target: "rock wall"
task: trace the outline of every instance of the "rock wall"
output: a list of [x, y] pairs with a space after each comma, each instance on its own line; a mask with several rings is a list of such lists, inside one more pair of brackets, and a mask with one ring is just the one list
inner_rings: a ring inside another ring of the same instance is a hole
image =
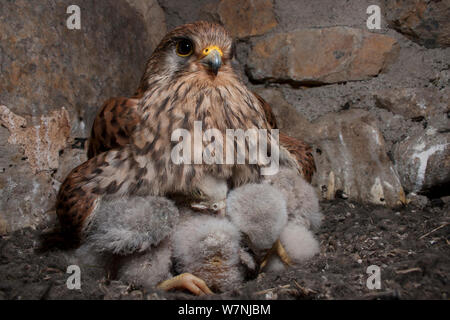
[[[407, 194], [423, 193], [431, 197], [448, 195], [450, 176], [450, 88], [450, 5], [448, 1], [414, 0], [320, 0], [194, 0], [181, 3], [176, 0], [150, 0], [80, 1], [81, 30], [70, 30], [66, 27], [67, 7], [78, 2], [65, 0], [16, 0], [0, 2], [0, 235], [25, 226], [36, 226], [52, 217], [55, 196], [60, 184], [69, 171], [85, 159], [86, 139], [96, 112], [106, 98], [133, 94], [143, 70], [145, 62], [166, 31], [180, 24], [202, 19], [222, 23], [236, 39], [238, 54], [233, 64], [246, 83], [271, 103], [282, 130], [313, 145], [318, 170], [313, 182], [325, 199], [343, 197], [358, 201], [395, 206], [412, 198]], [[381, 9], [381, 30], [367, 30], [367, 7], [377, 4]]]

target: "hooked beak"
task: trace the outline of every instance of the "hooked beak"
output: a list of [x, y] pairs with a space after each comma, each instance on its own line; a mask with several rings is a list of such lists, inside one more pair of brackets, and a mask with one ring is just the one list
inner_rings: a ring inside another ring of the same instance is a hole
[[219, 48], [215, 46], [211, 46], [204, 49], [203, 52], [204, 56], [201, 60], [202, 64], [203, 64], [215, 75], [217, 75], [219, 70], [222, 65], [222, 52]]

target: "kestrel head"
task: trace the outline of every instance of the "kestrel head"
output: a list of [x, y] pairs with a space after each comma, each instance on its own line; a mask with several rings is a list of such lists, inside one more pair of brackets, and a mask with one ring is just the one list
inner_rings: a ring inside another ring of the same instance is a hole
[[234, 48], [232, 39], [228, 32], [220, 25], [207, 22], [202, 21], [188, 24], [177, 27], [165, 36], [154, 52], [147, 65], [143, 81], [148, 80], [150, 76], [157, 74], [174, 81], [177, 76], [188, 73], [192, 73], [198, 76], [204, 76], [213, 81], [216, 78], [231, 72], [232, 73], [231, 61], [234, 53]]

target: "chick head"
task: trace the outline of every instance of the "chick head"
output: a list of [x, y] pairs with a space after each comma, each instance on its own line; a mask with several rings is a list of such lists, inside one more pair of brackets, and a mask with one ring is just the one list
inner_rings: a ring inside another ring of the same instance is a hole
[[192, 198], [195, 199], [191, 203], [192, 208], [198, 211], [213, 212], [221, 216], [225, 214], [227, 191], [228, 193], [228, 186], [226, 180], [222, 179], [216, 178], [210, 175], [206, 175], [197, 183], [196, 183], [192, 191]]

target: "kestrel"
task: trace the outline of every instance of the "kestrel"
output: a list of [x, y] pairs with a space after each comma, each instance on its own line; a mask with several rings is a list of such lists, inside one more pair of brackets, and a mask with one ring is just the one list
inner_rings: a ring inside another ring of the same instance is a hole
[[[103, 152], [116, 148], [123, 147], [131, 141], [132, 132], [136, 127], [142, 117], [138, 104], [140, 98], [142, 93], [138, 91], [132, 98], [118, 97], [107, 100], [101, 108], [95, 119], [88, 145], [88, 157], [89, 159]], [[309, 145], [280, 131], [279, 136], [280, 145], [286, 148], [297, 160], [299, 165], [300, 173], [307, 181], [311, 183], [313, 174], [316, 170], [312, 149]], [[269, 104], [260, 96], [256, 93], [252, 92], [260, 102], [264, 110], [268, 123], [272, 129], [278, 129], [276, 118]]]
[[[170, 140], [173, 130], [181, 128], [193, 133], [194, 122], [201, 121], [204, 130], [215, 129], [225, 136], [227, 129], [270, 129], [261, 100], [253, 94], [237, 76], [230, 65], [234, 50], [232, 40], [228, 33], [222, 26], [206, 22], [199, 22], [178, 27], [165, 36], [149, 60], [135, 98], [112, 100], [103, 107], [95, 123], [89, 149], [90, 159], [73, 170], [62, 184], [57, 197], [56, 209], [62, 228], [68, 239], [80, 240], [84, 228], [89, 225], [90, 216], [102, 196], [147, 195], [166, 195], [172, 193], [191, 193], [190, 187], [208, 174], [219, 179], [227, 179], [232, 187], [260, 180], [261, 170], [267, 163], [250, 164], [247, 151], [245, 164], [175, 164], [171, 158], [171, 151], [176, 143]], [[279, 149], [280, 164], [298, 168], [296, 160], [282, 145]], [[268, 149], [277, 142], [268, 135]]]

